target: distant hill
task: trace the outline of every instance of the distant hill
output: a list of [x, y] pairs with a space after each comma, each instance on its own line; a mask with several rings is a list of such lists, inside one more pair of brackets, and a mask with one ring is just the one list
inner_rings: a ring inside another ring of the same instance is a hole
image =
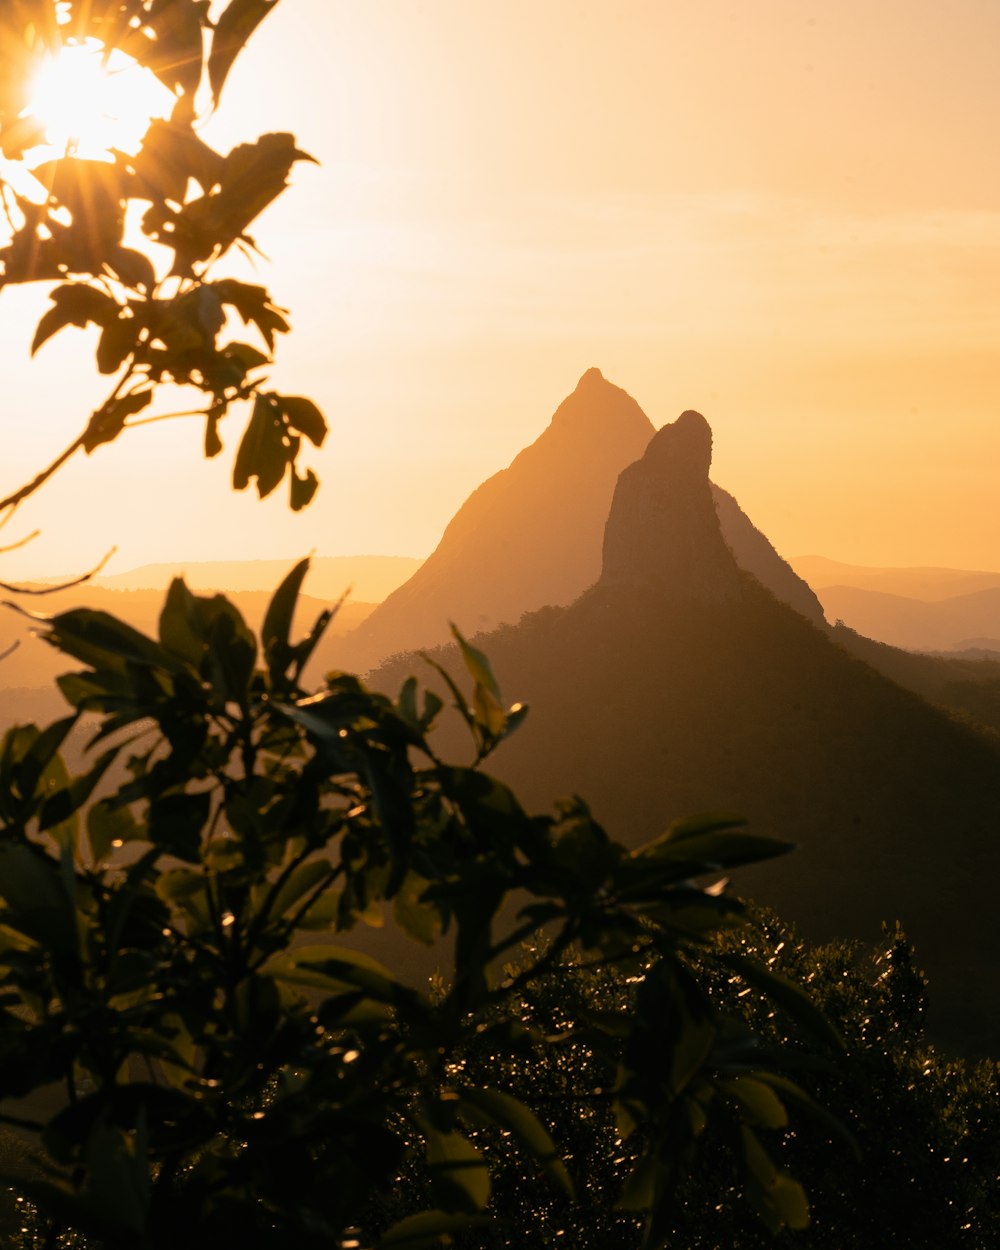
[[1000, 572], [974, 571], [938, 567], [884, 568], [848, 564], [820, 556], [813, 555], [790, 558], [789, 562], [798, 574], [818, 593], [832, 587], [849, 587], [932, 602], [1000, 587]]
[[[134, 569], [95, 578], [90, 585], [112, 590], [165, 590], [173, 576], [183, 575], [190, 588], [197, 591], [272, 591], [300, 556], [280, 560], [184, 561], [144, 565]], [[308, 593], [318, 599], [336, 602], [349, 589], [351, 600], [376, 604], [410, 577], [422, 563], [421, 559], [401, 556], [363, 555], [359, 556], [312, 556], [307, 586]]]
[[833, 621], [840, 620], [860, 633], [901, 648], [925, 651], [963, 649], [970, 646], [1000, 650], [1000, 585], [946, 598], [926, 600], [857, 587], [836, 585], [821, 588], [818, 593], [828, 618]]
[[[655, 429], [635, 400], [593, 368], [585, 372], [538, 439], [472, 493], [448, 525], [438, 547], [409, 580], [386, 599], [336, 651], [343, 667], [365, 671], [395, 652], [440, 644], [450, 638], [450, 620], [468, 634], [486, 631], [544, 606], [569, 604], [597, 581], [601, 570], [601, 552], [608, 512], [619, 473], [643, 455]], [[725, 490], [711, 488], [726, 538], [739, 563], [807, 617], [822, 622], [822, 609], [815, 595], [782, 559]]]
[[839, 623], [832, 631], [832, 636], [840, 646], [898, 684], [946, 711], [954, 718], [993, 738], [1000, 746], [1000, 652], [973, 648], [941, 654], [915, 652], [891, 646], [864, 636]]
[[[53, 684], [56, 676], [77, 666], [34, 635], [30, 621], [12, 611], [0, 613], [0, 651], [16, 639], [20, 644], [15, 652], [0, 662], [0, 733], [12, 724], [62, 714], [65, 706]], [[90, 583], [38, 597], [20, 597], [19, 604], [31, 611], [52, 614], [83, 606], [112, 613], [143, 632], [156, 636], [166, 589], [120, 590]], [[351, 602], [343, 604], [310, 662], [306, 678], [318, 683], [327, 669], [333, 666], [332, 652], [338, 637], [355, 628], [373, 608], [374, 604]], [[266, 591], [236, 591], [228, 594], [253, 629], [259, 631], [273, 588]], [[304, 634], [331, 601], [304, 594], [299, 601], [293, 628]], [[275, 585], [291, 566], [283, 563]]]
[[[824, 631], [779, 601], [737, 565], [722, 535], [708, 477], [712, 436], [703, 418], [691, 412], [653, 437], [641, 461], [621, 473], [607, 525], [602, 573], [596, 586], [567, 608], [546, 608], [481, 639], [508, 697], [531, 705], [527, 722], [496, 755], [494, 767], [532, 807], [547, 807], [555, 795], [583, 794], [613, 835], [633, 845], [655, 835], [679, 815], [720, 810], [744, 813], [758, 832], [781, 835], [799, 845], [793, 855], [739, 874], [738, 888], [781, 910], [816, 936], [851, 935], [877, 940], [880, 922], [902, 919], [929, 974], [934, 1026], [948, 1042], [976, 1050], [1000, 1045], [1000, 931], [994, 922], [994, 877], [1000, 855], [1000, 754], [989, 742], [850, 655]], [[412, 656], [398, 659], [374, 675], [374, 686], [392, 691], [420, 663]], [[455, 673], [461, 669], [453, 649], [436, 653]]]

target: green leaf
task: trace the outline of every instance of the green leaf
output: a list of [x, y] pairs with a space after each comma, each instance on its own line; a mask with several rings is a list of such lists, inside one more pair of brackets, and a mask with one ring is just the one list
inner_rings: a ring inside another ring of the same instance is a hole
[[174, 578], [171, 582], [159, 620], [159, 636], [161, 644], [169, 653], [196, 669], [200, 666], [206, 647], [205, 639], [198, 632], [195, 624], [198, 614], [197, 600], [181, 578]]
[[486, 1225], [489, 1221], [481, 1216], [459, 1214], [437, 1210], [433, 1210], [406, 1217], [391, 1227], [377, 1243], [377, 1250], [430, 1250], [451, 1244], [451, 1235]]
[[742, 1075], [718, 1081], [719, 1088], [731, 1096], [741, 1107], [749, 1123], [754, 1126], [773, 1129], [782, 1128], [788, 1124], [788, 1114], [784, 1105], [773, 1088], [749, 1075]]
[[302, 947], [269, 960], [260, 970], [260, 974], [280, 981], [308, 986], [335, 993], [343, 992], [346, 987], [360, 989], [369, 997], [377, 1001], [389, 1004], [413, 997], [414, 992], [406, 989], [386, 968], [364, 953], [344, 947], [331, 945]]
[[411, 870], [407, 874], [393, 900], [393, 913], [395, 921], [409, 936], [426, 945], [431, 946], [442, 931], [443, 923], [439, 908], [432, 903], [423, 901], [421, 896], [430, 884], [428, 880]]
[[748, 1195], [763, 1222], [773, 1234], [778, 1234], [783, 1228], [804, 1229], [810, 1224], [809, 1204], [802, 1186], [773, 1164], [756, 1135], [751, 1129], [744, 1126], [740, 1132], [744, 1158], [751, 1181]]
[[139, 825], [128, 808], [114, 806], [107, 802], [98, 802], [91, 806], [87, 813], [86, 824], [91, 853], [95, 865], [100, 865], [117, 846], [145, 837], [145, 828]]
[[445, 1207], [473, 1212], [483, 1210], [489, 1200], [491, 1187], [488, 1167], [481, 1153], [462, 1132], [440, 1130], [422, 1116], [419, 1124], [426, 1137], [426, 1158], [430, 1175], [432, 1193]]
[[805, 992], [791, 981], [765, 968], [754, 960], [738, 954], [724, 952], [717, 955], [717, 960], [738, 973], [749, 984], [760, 990], [787, 1013], [791, 1019], [822, 1044], [840, 1052], [846, 1050], [843, 1039], [825, 1015], [813, 1002]]
[[99, 756], [90, 769], [80, 776], [73, 778], [69, 785], [59, 790], [44, 802], [39, 815], [38, 826], [40, 832], [52, 829], [68, 820], [90, 797], [96, 787], [118, 755], [119, 747], [113, 747]]
[[201, 833], [207, 821], [211, 807], [211, 796], [209, 792], [161, 795], [150, 804], [148, 837], [150, 841], [180, 859], [189, 862], [200, 861]]
[[284, 672], [293, 655], [290, 643], [290, 633], [295, 609], [304, 579], [308, 571], [310, 562], [308, 557], [297, 563], [283, 580], [270, 600], [261, 629], [261, 641], [273, 682]]
[[549, 1133], [531, 1110], [516, 1098], [499, 1090], [482, 1088], [462, 1090], [461, 1099], [483, 1113], [501, 1128], [513, 1134], [538, 1163], [547, 1177], [572, 1201], [575, 1195], [572, 1181]]
[[320, 858], [307, 861], [299, 865], [289, 876], [277, 892], [270, 909], [273, 916], [280, 917], [284, 915], [324, 880], [332, 881], [336, 875], [333, 867], [327, 858]]

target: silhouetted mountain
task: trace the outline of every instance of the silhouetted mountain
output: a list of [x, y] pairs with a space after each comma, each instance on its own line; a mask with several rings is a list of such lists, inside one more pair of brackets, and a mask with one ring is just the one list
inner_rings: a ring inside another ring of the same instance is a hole
[[[199, 593], [210, 591], [232, 592], [273, 590], [300, 556], [283, 559], [223, 561], [177, 561], [145, 565], [134, 569], [99, 576], [88, 584], [101, 588], [123, 590], [165, 590], [174, 577], [182, 575], [191, 589]], [[423, 561], [417, 558], [400, 556], [364, 555], [356, 556], [312, 557], [308, 583], [310, 596], [336, 602], [349, 590], [351, 601], [377, 604], [410, 577]]]
[[395, 590], [347, 641], [341, 653], [344, 667], [364, 669], [392, 652], [435, 644], [449, 637], [449, 619], [471, 634], [519, 618], [522, 613], [550, 603], [567, 603], [595, 581], [600, 571], [601, 538], [618, 472], [642, 454], [653, 428], [634, 399], [605, 380], [597, 368], [583, 374], [574, 392], [561, 403], [545, 431], [508, 466], [480, 485], [467, 499], [447, 527], [436, 550], [404, 585]]
[[[975, 1048], [1000, 1042], [1000, 990], [995, 973], [1000, 947], [993, 894], [1000, 830], [1000, 755], [989, 743], [845, 652], [822, 630], [773, 597], [737, 566], [722, 538], [707, 479], [711, 437], [704, 419], [688, 413], [653, 437], [641, 462], [622, 473], [608, 522], [603, 574], [596, 586], [568, 608], [542, 610], [481, 640], [507, 696], [530, 704], [531, 715], [494, 758], [494, 768], [531, 806], [546, 807], [555, 795], [583, 794], [612, 835], [634, 845], [657, 834], [675, 818], [701, 811], [734, 811], [747, 815], [756, 831], [785, 837], [799, 845], [794, 854], [739, 875], [739, 889], [777, 908], [818, 936], [851, 935], [875, 941], [881, 922], [902, 919], [930, 976], [934, 1023], [948, 1040]], [[411, 656], [375, 674], [372, 684], [393, 691], [418, 662]], [[461, 668], [453, 649], [436, 652], [455, 673]]]
[[740, 568], [751, 574], [777, 598], [817, 625], [824, 626], [827, 618], [822, 603], [808, 583], [778, 554], [765, 535], [757, 529], [743, 512], [734, 497], [714, 483], [712, 491], [721, 529], [725, 540]]
[[823, 587], [819, 595], [829, 620], [841, 620], [851, 628], [865, 635], [901, 648], [926, 651], [965, 648], [974, 639], [982, 646], [1000, 648], [1000, 586], [932, 601], [927, 601], [879, 591], [848, 586]]
[[838, 622], [831, 634], [840, 646], [901, 686], [916, 693], [962, 722], [993, 737], [1000, 745], [1000, 651], [974, 648], [943, 654], [932, 654], [908, 651], [866, 637]]
[[[470, 635], [518, 620], [524, 613], [544, 606], [569, 604], [598, 580], [605, 525], [618, 474], [644, 453], [655, 429], [634, 399], [593, 368], [583, 374], [574, 392], [560, 405], [546, 430], [509, 465], [477, 488], [448, 525], [437, 549], [408, 581], [387, 598], [342, 645], [337, 654], [342, 667], [364, 671], [395, 652], [436, 645], [450, 638], [450, 620]], [[725, 491], [712, 487], [726, 540], [741, 566], [750, 570], [776, 595], [819, 623], [823, 620], [822, 608], [809, 588], [780, 557]]]
[[847, 586], [931, 602], [993, 588], [1000, 587], [1000, 572], [974, 571], [932, 566], [921, 566], [896, 568], [854, 565], [829, 559], [822, 556], [811, 555], [792, 558], [789, 562], [797, 573], [818, 593], [829, 587]]

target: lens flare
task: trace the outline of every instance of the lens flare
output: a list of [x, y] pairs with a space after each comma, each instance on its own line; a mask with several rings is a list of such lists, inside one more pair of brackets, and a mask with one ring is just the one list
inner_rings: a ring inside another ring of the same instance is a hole
[[46, 145], [45, 159], [70, 153], [88, 159], [107, 159], [113, 149], [134, 153], [138, 148], [152, 118], [166, 116], [174, 98], [151, 72], [117, 50], [106, 56], [101, 42], [91, 39], [81, 43], [64, 45], [58, 52], [45, 58], [34, 76], [26, 116], [36, 120], [45, 133]]

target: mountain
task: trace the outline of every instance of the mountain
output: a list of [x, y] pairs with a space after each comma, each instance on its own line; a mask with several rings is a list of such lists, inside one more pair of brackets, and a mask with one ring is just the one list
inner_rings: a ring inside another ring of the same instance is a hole
[[860, 587], [836, 585], [822, 588], [819, 595], [827, 616], [832, 620], [840, 620], [858, 632], [900, 648], [928, 651], [965, 649], [971, 646], [1000, 650], [1000, 586], [990, 587], [970, 593], [932, 600], [924, 600]]
[[[56, 676], [73, 668], [75, 664], [34, 635], [31, 621], [13, 612], [0, 614], [0, 652], [16, 640], [19, 648], [0, 662], [0, 734], [13, 723], [43, 720], [61, 715], [67, 710], [54, 684]], [[52, 614], [80, 607], [109, 612], [142, 631], [156, 637], [166, 589], [123, 590], [87, 583], [37, 597], [22, 596], [17, 602], [30, 611]], [[307, 669], [307, 678], [318, 681], [331, 665], [339, 637], [354, 629], [373, 608], [373, 604], [348, 601], [337, 612]], [[292, 566], [283, 562], [269, 591], [236, 591], [228, 594], [253, 630], [259, 630], [274, 587]], [[302, 594], [297, 606], [293, 628], [304, 634], [330, 601]]]
[[[273, 591], [298, 557], [281, 560], [206, 561], [180, 561], [146, 565], [119, 573], [101, 575], [88, 585], [111, 590], [138, 590], [151, 589], [165, 591], [173, 577], [182, 575], [191, 589], [201, 593], [208, 591]], [[328, 601], [337, 601], [349, 590], [351, 601], [378, 603], [410, 577], [423, 561], [412, 557], [372, 555], [357, 556], [312, 557], [307, 587], [311, 596]]]
[[795, 570], [815, 591], [820, 592], [830, 587], [851, 587], [930, 602], [1000, 587], [1000, 572], [961, 570], [934, 566], [901, 568], [853, 565], [814, 555], [791, 558], [789, 562]]
[[[605, 525], [619, 473], [643, 455], [655, 429], [632, 397], [591, 368], [581, 377], [574, 391], [561, 403], [544, 432], [506, 467], [479, 486], [454, 516], [435, 551], [404, 585], [386, 598], [336, 652], [343, 668], [365, 671], [395, 652], [436, 645], [450, 638], [449, 621], [454, 621], [467, 636], [483, 632], [547, 605], [567, 605], [595, 583], [600, 575]], [[711, 488], [727, 542], [741, 565], [756, 574], [774, 593], [820, 624], [823, 609], [811, 590], [780, 557], [725, 490]]]
[[[524, 701], [532, 709], [523, 727], [499, 748], [492, 765], [532, 809], [547, 808], [557, 795], [583, 794], [613, 836], [634, 845], [658, 834], [678, 817], [711, 810], [743, 813], [755, 831], [784, 837], [798, 845], [793, 854], [738, 874], [737, 887], [798, 922], [813, 936], [849, 935], [876, 942], [881, 923], [902, 920], [930, 977], [933, 1027], [948, 1042], [976, 1051], [1000, 1045], [1000, 931], [993, 921], [1000, 813], [1000, 754], [990, 743], [847, 653], [829, 634], [774, 597], [737, 565], [722, 536], [708, 475], [712, 436], [703, 418], [690, 411], [655, 435], [642, 458], [620, 475], [607, 525], [601, 576], [593, 588], [568, 607], [542, 610], [481, 640], [508, 698]], [[374, 686], [393, 691], [417, 662], [408, 656], [374, 674]], [[455, 674], [462, 669], [453, 648], [435, 653]], [[462, 736], [447, 728], [441, 750], [457, 749]]]

